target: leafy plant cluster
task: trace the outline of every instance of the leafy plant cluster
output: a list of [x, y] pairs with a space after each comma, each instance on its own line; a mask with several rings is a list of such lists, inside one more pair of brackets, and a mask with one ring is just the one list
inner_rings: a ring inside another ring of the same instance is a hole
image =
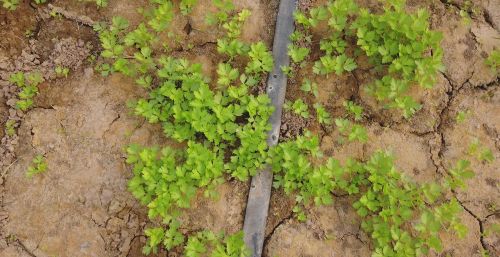
[[328, 205], [332, 203], [334, 193], [353, 195], [358, 199], [353, 205], [359, 215], [363, 217], [362, 228], [372, 237], [375, 248], [372, 256], [380, 257], [395, 256], [424, 256], [432, 249], [438, 252], [442, 250], [442, 244], [438, 234], [445, 230], [455, 231], [458, 236], [463, 237], [466, 233], [466, 227], [461, 223], [459, 215], [463, 209], [456, 199], [448, 201], [444, 195], [447, 190], [465, 188], [466, 180], [474, 176], [468, 161], [460, 160], [455, 167], [449, 170], [449, 174], [441, 185], [435, 182], [420, 184], [413, 182], [396, 169], [393, 158], [388, 152], [377, 152], [370, 157], [368, 161], [362, 162], [350, 159], [343, 165], [336, 159], [329, 157], [325, 159], [319, 147], [319, 138], [308, 132], [303, 136], [299, 136], [296, 140], [283, 143], [271, 149], [272, 168], [275, 175], [274, 188], [283, 188], [287, 194], [295, 193], [295, 198], [298, 205], [293, 209], [299, 220], [306, 220], [306, 214], [302, 207], [313, 205]]
[[10, 82], [18, 86], [21, 90], [18, 95], [19, 99], [16, 103], [16, 107], [22, 111], [26, 111], [33, 106], [33, 97], [38, 94], [38, 85], [44, 81], [43, 77], [38, 72], [25, 74], [24, 72], [18, 72], [11, 75], [9, 79]]
[[[221, 28], [227, 33], [217, 41], [217, 51], [227, 59], [217, 64], [217, 78], [211, 81], [202, 74], [201, 65], [164, 55], [153, 47], [160, 34], [168, 30], [176, 8], [182, 11], [182, 3], [178, 6], [168, 1], [153, 0], [153, 9], [143, 11], [147, 21], [130, 30], [126, 19], [115, 17], [110, 26], [96, 25], [103, 48], [102, 55], [107, 61], [97, 67], [103, 75], [118, 72], [135, 79], [137, 84], [149, 90], [148, 97], [137, 100], [132, 106], [135, 113], [150, 122], [160, 124], [166, 136], [181, 143], [182, 147], [146, 147], [132, 145], [127, 148], [127, 163], [133, 166], [133, 177], [129, 183], [129, 189], [140, 202], [148, 207], [148, 218], [161, 221], [161, 225], [145, 229], [147, 244], [144, 248], [145, 253], [157, 252], [159, 246], [171, 249], [185, 243], [184, 256], [248, 256], [241, 233], [226, 236], [203, 230], [186, 238], [180, 230], [180, 217], [198, 191], [209, 197], [216, 197], [215, 187], [230, 177], [245, 181], [265, 165], [270, 165], [275, 175], [273, 186], [295, 196], [297, 206], [293, 209], [299, 220], [306, 220], [305, 207], [312, 204], [325, 205], [333, 203], [333, 193], [340, 192], [355, 196], [354, 208], [363, 219], [362, 228], [373, 237], [375, 247], [374, 256], [411, 256], [426, 255], [429, 249], [441, 250], [440, 231], [453, 230], [462, 237], [466, 231], [458, 216], [462, 208], [456, 200], [447, 201], [443, 192], [465, 188], [466, 182], [473, 174], [468, 161], [461, 160], [451, 169], [441, 185], [434, 183], [416, 184], [396, 169], [391, 154], [377, 151], [368, 161], [348, 160], [343, 166], [337, 159], [325, 157], [319, 147], [319, 138], [309, 132], [269, 149], [266, 140], [269, 129], [268, 119], [273, 111], [268, 96], [252, 94], [254, 88], [273, 67], [273, 59], [264, 43], [244, 43], [240, 38], [242, 26], [250, 14], [246, 9], [237, 13], [229, 0], [213, 0], [217, 11], [207, 17], [208, 22]], [[359, 8], [351, 1], [338, 0], [325, 7], [315, 8], [307, 15], [296, 13], [297, 22], [308, 29], [326, 20], [334, 33], [319, 44], [326, 55], [315, 62], [313, 69], [318, 74], [342, 73], [357, 68], [354, 59], [347, 54], [347, 37], [357, 37], [358, 44], [378, 67], [385, 69], [387, 75], [377, 82], [391, 81], [411, 84], [421, 80], [419, 68], [428, 69], [439, 56], [439, 51], [433, 48], [424, 14], [410, 15], [403, 12], [401, 0], [388, 5], [383, 14], [374, 14], [361, 10], [358, 18], [354, 16]], [[319, 102], [313, 105], [318, 121], [326, 125], [335, 123], [345, 140], [367, 142], [367, 130], [358, 123], [363, 117], [363, 108], [348, 100], [344, 105], [349, 116], [333, 119]], [[405, 108], [412, 99], [404, 95], [407, 89], [382, 86], [373, 92], [389, 92], [385, 99]], [[307, 60], [309, 51], [295, 44], [288, 49], [293, 63], [300, 64]], [[308, 105], [300, 99], [289, 103], [285, 107], [305, 118], [310, 117]], [[305, 79], [300, 89], [318, 98], [318, 85]], [[422, 36], [416, 31], [407, 31], [409, 24], [422, 26], [427, 36]], [[310, 41], [310, 36], [297, 31], [293, 36], [297, 40]], [[249, 61], [243, 65], [234, 63], [236, 58]], [[435, 78], [431, 76], [421, 81], [427, 82]], [[423, 45], [413, 47], [413, 41]], [[392, 47], [397, 44], [397, 53]], [[432, 48], [433, 54], [426, 54]]]
[[[404, 117], [408, 118], [421, 108], [420, 104], [407, 94], [410, 88], [416, 84], [424, 88], [430, 88], [435, 84], [437, 73], [443, 69], [442, 61], [441, 34], [430, 29], [428, 20], [429, 16], [425, 10], [421, 9], [415, 14], [410, 14], [405, 11], [405, 1], [383, 1], [385, 5], [382, 13], [372, 13], [367, 9], [359, 8], [353, 0], [330, 1], [327, 5], [313, 8], [307, 14], [299, 12], [295, 13], [295, 20], [306, 33], [297, 33], [293, 35], [292, 40], [300, 40], [308, 37], [310, 29], [326, 21], [329, 29], [329, 35], [320, 40], [320, 49], [325, 53], [313, 64], [313, 73], [320, 75], [327, 75], [334, 72], [338, 75], [352, 71], [357, 68], [355, 59], [362, 51], [377, 70], [384, 74], [381, 78], [368, 85], [365, 90], [389, 108], [397, 108], [403, 111]], [[346, 49], [348, 40], [355, 40], [359, 48], [354, 50], [354, 56], [350, 56]], [[289, 53], [293, 59], [303, 59], [296, 46], [291, 46]], [[306, 54], [305, 50], [300, 52]]]
[[243, 232], [239, 232], [233, 235], [227, 236], [223, 234], [215, 234], [210, 231], [202, 231], [193, 236], [191, 236], [187, 242], [184, 252], [184, 256], [189, 257], [199, 257], [203, 256], [216, 257], [241, 257], [250, 256], [250, 252], [247, 248], [243, 239]]
[[[215, 188], [229, 177], [244, 181], [255, 174], [266, 163], [268, 151], [266, 140], [270, 127], [268, 120], [273, 111], [268, 96], [264, 94], [254, 95], [251, 89], [273, 68], [273, 59], [266, 45], [262, 42], [245, 43], [239, 39], [242, 26], [251, 13], [247, 10], [234, 11], [234, 7], [223, 5], [228, 1], [213, 1], [218, 10], [215, 15], [216, 24], [227, 33], [217, 41], [217, 51], [228, 59], [217, 64], [217, 77], [212, 85], [210, 79], [203, 75], [201, 64], [192, 64], [184, 59], [179, 59], [163, 54], [154, 47], [161, 33], [168, 32], [176, 8], [182, 11], [193, 7], [195, 1], [182, 1], [178, 7], [169, 1], [154, 0], [152, 9], [143, 12], [148, 22], [139, 24], [136, 28], [130, 29], [128, 21], [120, 17], [114, 17], [110, 26], [99, 24], [95, 27], [99, 34], [103, 50], [101, 54], [107, 61], [97, 67], [104, 76], [114, 71], [136, 79], [136, 83], [149, 91], [149, 96], [138, 100], [131, 106], [136, 114], [143, 117], [149, 122], [160, 124], [166, 137], [176, 140], [184, 146], [180, 149], [170, 147], [160, 148], [132, 145], [127, 148], [127, 162], [133, 166], [134, 177], [129, 181], [129, 189], [140, 202], [148, 207], [148, 215], [151, 220], [161, 220], [162, 225], [144, 230], [149, 239], [143, 251], [148, 254], [156, 251], [160, 245], [169, 250], [184, 243], [187, 238], [179, 230], [182, 210], [190, 207], [191, 200], [201, 189], [206, 197], [216, 197]], [[211, 232], [202, 232], [187, 239], [186, 254], [190, 256], [197, 256], [207, 253], [209, 248], [213, 250], [210, 256], [247, 256], [240, 235], [217, 236]], [[245, 66], [239, 68], [233, 61], [238, 56], [248, 60]]]

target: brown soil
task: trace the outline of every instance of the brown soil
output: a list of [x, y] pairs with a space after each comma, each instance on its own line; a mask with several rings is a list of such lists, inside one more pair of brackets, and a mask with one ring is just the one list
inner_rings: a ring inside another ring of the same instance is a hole
[[[125, 164], [123, 148], [130, 143], [149, 145], [164, 145], [173, 143], [163, 138], [160, 126], [151, 125], [130, 113], [125, 103], [144, 94], [131, 80], [118, 75], [103, 78], [93, 70], [88, 58], [99, 50], [97, 36], [88, 25], [96, 21], [109, 20], [115, 15], [123, 16], [136, 25], [142, 17], [135, 11], [138, 7], [146, 5], [148, 1], [110, 1], [108, 8], [96, 9], [95, 4], [72, 0], [53, 0], [50, 5], [32, 6], [26, 1], [13, 13], [0, 8], [0, 127], [8, 120], [16, 120], [17, 134], [9, 137], [0, 129], [0, 256], [142, 256], [141, 249], [145, 242], [143, 228], [152, 225], [146, 214], [146, 208], [140, 205], [127, 190], [127, 180], [131, 175], [130, 168]], [[362, 122], [368, 129], [370, 141], [366, 144], [339, 144], [336, 127], [320, 127], [314, 122], [306, 122], [286, 113], [284, 117], [283, 136], [291, 138], [306, 127], [321, 134], [321, 146], [325, 153], [343, 161], [349, 156], [365, 159], [378, 149], [391, 150], [395, 155], [398, 168], [419, 181], [437, 180], [457, 160], [463, 156], [471, 140], [476, 137], [494, 152], [495, 160], [492, 164], [472, 162], [477, 174], [466, 191], [456, 194], [466, 211], [462, 217], [470, 232], [464, 239], [443, 235], [445, 254], [455, 257], [481, 256], [479, 250], [488, 249], [491, 256], [500, 256], [500, 237], [494, 233], [482, 233], [500, 222], [500, 81], [484, 63], [485, 54], [500, 46], [500, 5], [494, 1], [474, 1], [481, 10], [468, 27], [462, 23], [457, 7], [462, 1], [410, 1], [411, 8], [422, 6], [431, 10], [433, 27], [444, 33], [445, 64], [447, 68], [433, 89], [412, 92], [425, 106], [414, 118], [404, 121], [397, 112], [382, 109], [362, 89], [363, 85], [374, 78], [362, 60], [361, 69], [351, 74], [318, 79], [320, 100], [334, 118], [346, 115], [341, 104], [346, 100], [353, 100], [365, 108], [366, 114]], [[308, 209], [308, 222], [300, 223], [292, 216], [293, 199], [282, 192], [273, 192], [266, 235], [264, 256], [371, 256], [370, 239], [359, 227], [360, 221], [351, 206], [354, 199], [340, 195], [333, 206]], [[184, 215], [182, 232], [188, 234], [205, 228], [232, 233], [242, 229], [248, 183], [230, 182], [218, 188], [219, 200], [204, 199], [201, 195], [193, 201], [193, 208]], [[221, 59], [214, 49], [217, 33], [203, 22], [204, 14], [212, 8], [208, 0], [202, 0], [189, 17], [178, 16], [174, 22], [180, 41], [171, 43], [175, 54], [203, 64], [205, 74], [214, 78], [214, 66]], [[250, 41], [262, 39], [271, 44], [278, 1], [237, 0], [237, 8], [249, 8], [253, 14], [244, 29], [244, 39]], [[41, 92], [35, 102], [36, 108], [25, 114], [13, 109], [17, 88], [7, 81], [9, 74], [18, 70], [26, 71], [41, 70], [47, 80], [40, 87]], [[25, 177], [25, 171], [36, 154], [45, 154], [49, 167], [46, 173], [29, 179]], [[292, 78], [286, 98], [292, 100], [302, 96], [310, 104], [313, 99], [300, 92], [298, 79]], [[72, 68], [68, 78], [56, 78], [53, 70], [58, 64]], [[470, 110], [471, 114], [464, 123], [456, 124], [455, 117], [460, 110]], [[299, 1], [302, 10], [325, 1]], [[47, 14], [55, 7], [66, 15], [54, 18]], [[170, 252], [160, 252], [158, 256], [181, 256], [178, 249]], [[308, 77], [310, 72], [306, 69], [298, 71], [298, 77]], [[360, 1], [373, 8], [376, 1]], [[25, 36], [26, 29], [31, 31], [30, 36]]]
[[[145, 214], [145, 207], [140, 205], [127, 190], [127, 180], [131, 175], [130, 168], [125, 164], [123, 148], [132, 142], [147, 145], [164, 145], [170, 143], [163, 137], [160, 126], [152, 126], [132, 115], [126, 105], [127, 101], [137, 98], [143, 94], [132, 80], [116, 75], [104, 79], [94, 72], [87, 58], [98, 49], [97, 36], [90, 27], [95, 21], [110, 20], [115, 15], [121, 15], [136, 25], [141, 18], [135, 10], [147, 2], [111, 1], [108, 8], [97, 10], [95, 4], [76, 1], [52, 1], [50, 5], [30, 7], [27, 3], [13, 13], [0, 12], [2, 20], [0, 54], [0, 119], [2, 128], [7, 119], [16, 120], [17, 134], [13, 136], [0, 135], [3, 139], [0, 149], [1, 186], [0, 235], [0, 256], [142, 256], [141, 249], [145, 242], [144, 227], [152, 225]], [[181, 231], [187, 234], [205, 229], [235, 233], [242, 227], [248, 187], [246, 183], [231, 182], [218, 188], [219, 198], [215, 201], [199, 196], [193, 202], [193, 207], [184, 215]], [[201, 27], [209, 1], [201, 1], [199, 5], [189, 17], [178, 16], [174, 22], [182, 39], [171, 46], [175, 50], [174, 55], [202, 63], [205, 74], [213, 78], [215, 65], [220, 58], [215, 51], [213, 28]], [[7, 81], [11, 73], [19, 70], [26, 71], [40, 70], [48, 81], [39, 86], [41, 93], [36, 99], [36, 107], [25, 115], [13, 108], [18, 89]], [[236, 1], [237, 8], [249, 8], [254, 14], [251, 25], [244, 27], [245, 40], [252, 41], [261, 39], [272, 42], [273, 21], [277, 4], [273, 1], [262, 3], [250, 1]], [[25, 172], [35, 154], [44, 154], [49, 165], [48, 172], [29, 180], [25, 176]], [[56, 79], [54, 69], [58, 65], [71, 68], [70, 77]], [[23, 36], [27, 27], [37, 27], [30, 39]], [[178, 249], [170, 252], [159, 252], [160, 256], [181, 256]], [[62, 16], [54, 18], [47, 15], [50, 10], [62, 11]], [[194, 45], [193, 49], [187, 49], [184, 40]], [[20, 20], [14, 19], [19, 14], [26, 15]], [[184, 30], [189, 23], [190, 31]], [[5, 29], [10, 26], [16, 30]]]

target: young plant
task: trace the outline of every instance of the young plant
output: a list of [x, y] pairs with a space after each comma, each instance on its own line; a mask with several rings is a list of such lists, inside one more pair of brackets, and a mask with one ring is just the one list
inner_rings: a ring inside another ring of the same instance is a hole
[[469, 145], [468, 150], [468, 154], [474, 157], [478, 160], [482, 162], [493, 163], [494, 159], [493, 153], [491, 149], [482, 146], [481, 143], [478, 138], [474, 138], [471, 144]]
[[312, 83], [309, 79], [305, 79], [300, 88], [303, 92], [306, 92], [311, 93], [316, 97], [318, 97], [319, 96], [318, 87], [317, 83], [313, 82]]
[[21, 88], [21, 90], [18, 95], [19, 99], [16, 103], [17, 108], [23, 111], [27, 110], [33, 106], [33, 97], [38, 94], [38, 85], [44, 80], [40, 73], [33, 73], [25, 74], [22, 72], [18, 72], [10, 75], [9, 81], [14, 84]]
[[204, 256], [217, 257], [246, 257], [251, 255], [245, 244], [243, 238], [243, 232], [241, 231], [233, 235], [225, 236], [223, 233], [219, 234], [215, 234], [209, 230], [196, 233], [195, 235], [189, 237], [184, 252], [184, 256], [189, 257], [200, 257]]
[[326, 20], [328, 17], [328, 12], [326, 8], [322, 6], [319, 7], [313, 8], [312, 8], [309, 13], [309, 17], [303, 13], [302, 13], [298, 11], [294, 13], [294, 16], [296, 23], [300, 24], [307, 28], [316, 26], [322, 21]]
[[218, 80], [217, 79], [217, 84], [221, 86], [229, 86], [233, 81], [237, 80], [240, 74], [239, 73], [238, 69], [234, 68], [228, 63], [219, 63], [217, 70]]
[[266, 73], [271, 71], [273, 67], [273, 59], [271, 54], [268, 50], [266, 46], [263, 42], [259, 42], [251, 45], [250, 50], [248, 54], [250, 58], [250, 62], [246, 65], [245, 72], [252, 74], [261, 73]]
[[308, 56], [310, 51], [308, 48], [304, 47], [299, 47], [292, 44], [291, 43], [288, 47], [288, 54], [291, 58], [294, 63], [300, 63]]
[[485, 61], [486, 64], [491, 67], [492, 72], [498, 73], [498, 72], [500, 68], [500, 50], [496, 49], [498, 50], [493, 50], [489, 55]]
[[15, 127], [16, 123], [15, 120], [8, 120], [5, 124], [5, 131], [7, 136], [14, 136], [16, 132]]
[[20, 1], [21, 0], [1, 0], [2, 2], [2, 6], [7, 9], [7, 10], [12, 11], [16, 10], [18, 5], [19, 5]]
[[335, 124], [339, 130], [340, 134], [348, 139], [349, 142], [356, 141], [363, 142], [361, 143], [366, 143], [368, 139], [366, 128], [359, 124], [355, 124], [346, 119], [342, 119], [338, 118], [336, 119], [335, 120]]
[[215, 7], [216, 7], [217, 11], [214, 13], [209, 13], [206, 17], [206, 22], [211, 25], [219, 24], [223, 24], [225, 22], [230, 18], [230, 14], [235, 8], [235, 7], [232, 0], [213, 0], [212, 2]]
[[332, 120], [330, 115], [323, 106], [319, 103], [315, 103], [314, 105], [315, 111], [316, 109], [317, 119], [320, 124], [322, 124], [328, 125], [332, 124]]
[[226, 36], [217, 40], [217, 49], [219, 53], [225, 54], [229, 56], [231, 60], [236, 56], [245, 54], [249, 52], [249, 46], [242, 42], [238, 38], [241, 33], [241, 28], [246, 20], [250, 16], [250, 11], [244, 9], [236, 16], [229, 19], [227, 16], [221, 26], [226, 30]]
[[403, 116], [407, 119], [411, 118], [414, 114], [422, 108], [422, 105], [416, 102], [412, 97], [408, 96], [402, 96], [404, 97], [399, 97], [395, 98], [393, 103], [389, 104], [390, 107], [400, 108], [403, 112]]
[[250, 17], [251, 13], [248, 9], [243, 9], [234, 17], [226, 22], [222, 24], [222, 26], [226, 31], [226, 36], [230, 38], [238, 38], [241, 34], [241, 29], [245, 21]]
[[347, 101], [343, 103], [346, 110], [349, 114], [353, 115], [355, 120], [358, 121], [362, 119], [363, 113], [363, 107], [360, 106], [351, 101]]
[[34, 36], [34, 33], [31, 29], [27, 29], [24, 34], [26, 38], [30, 38]]
[[291, 110], [296, 114], [306, 119], [309, 118], [310, 114], [308, 110], [308, 105], [301, 99], [299, 99], [292, 103], [293, 102], [289, 101], [285, 102], [284, 107], [287, 110]]
[[101, 8], [103, 8], [108, 6], [108, 0], [94, 0], [96, 1], [96, 5]]
[[465, 122], [467, 118], [471, 115], [471, 111], [470, 110], [466, 110], [464, 111], [459, 111], [456, 116], [455, 119], [457, 123], [461, 123]]
[[453, 190], [460, 189], [465, 189], [467, 186], [466, 181], [469, 179], [473, 178], [475, 175], [473, 171], [470, 166], [470, 161], [464, 159], [460, 159], [462, 160], [457, 161], [456, 165], [452, 168], [448, 170], [449, 177], [447, 177], [445, 185], [451, 189]]
[[348, 57], [344, 54], [337, 56], [326, 55], [320, 58], [320, 60], [315, 62], [313, 68], [313, 73], [320, 75], [326, 75], [334, 72], [338, 75], [344, 74], [342, 73], [352, 71], [357, 68], [357, 64], [355, 63], [354, 59]]
[[293, 75], [293, 69], [289, 66], [281, 66], [281, 68], [280, 66], [281, 70], [283, 73], [284, 74], [289, 77], [292, 77]]
[[57, 76], [59, 77], [63, 77], [67, 78], [70, 71], [69, 68], [61, 66], [56, 66], [55, 71]]
[[184, 15], [188, 15], [192, 11], [193, 7], [197, 4], [198, 0], [181, 0], [180, 5], [180, 9], [182, 14]]
[[321, 39], [320, 44], [320, 49], [326, 53], [326, 55], [331, 55], [338, 54], [340, 55], [345, 54], [345, 50], [347, 46], [347, 42], [341, 38], [341, 33], [339, 32], [333, 32], [329, 37], [325, 39]]
[[174, 7], [172, 2], [168, 1], [152, 1], [157, 4], [156, 5], [152, 12], [151, 18], [148, 22], [148, 24], [151, 28], [157, 32], [161, 32], [167, 29], [170, 25], [174, 17]]
[[45, 157], [42, 155], [36, 155], [36, 157], [32, 160], [32, 164], [28, 169], [26, 173], [26, 176], [29, 178], [33, 177], [35, 175], [43, 173], [47, 170], [47, 163]]

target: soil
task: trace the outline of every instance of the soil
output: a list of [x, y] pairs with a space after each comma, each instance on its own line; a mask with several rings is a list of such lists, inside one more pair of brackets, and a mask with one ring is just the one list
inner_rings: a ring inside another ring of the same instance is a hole
[[[149, 1], [111, 0], [109, 7], [97, 9], [94, 3], [75, 0], [55, 0], [40, 6], [23, 2], [15, 12], [7, 12], [0, 7], [0, 127], [8, 120], [15, 120], [16, 135], [10, 136], [0, 129], [0, 256], [142, 256], [141, 249], [145, 242], [143, 228], [154, 225], [146, 216], [146, 207], [139, 204], [127, 190], [127, 181], [131, 176], [130, 167], [125, 164], [123, 148], [132, 142], [147, 145], [170, 145], [175, 144], [164, 138], [160, 127], [148, 123], [130, 113], [126, 103], [145, 94], [131, 79], [116, 74], [103, 79], [94, 69], [93, 56], [98, 56], [99, 47], [97, 35], [89, 26], [98, 21], [109, 21], [115, 15], [123, 16], [136, 26], [142, 17], [135, 11]], [[361, 68], [352, 73], [315, 80], [319, 87], [319, 99], [334, 118], [346, 115], [341, 104], [350, 99], [366, 109], [362, 122], [367, 127], [370, 140], [367, 144], [340, 143], [338, 131], [332, 126], [325, 127], [285, 112], [283, 117], [282, 138], [291, 138], [307, 128], [321, 134], [321, 147], [326, 154], [345, 161], [349, 156], [364, 160], [379, 149], [389, 150], [395, 155], [398, 168], [418, 181], [438, 180], [458, 159], [463, 157], [470, 142], [475, 138], [492, 150], [496, 160], [490, 164], [472, 161], [476, 174], [466, 190], [455, 193], [465, 210], [462, 217], [469, 230], [468, 237], [461, 239], [443, 234], [444, 256], [462, 257], [481, 256], [480, 251], [487, 248], [492, 256], [500, 256], [500, 235], [486, 232], [500, 221], [500, 80], [483, 62], [488, 53], [500, 46], [500, 2], [488, 0], [474, 1], [480, 12], [473, 15], [470, 27], [464, 24], [459, 14], [460, 1], [409, 1], [409, 10], [424, 7], [430, 10], [432, 27], [443, 32], [444, 61], [446, 68], [433, 89], [412, 91], [412, 95], [423, 103], [423, 108], [410, 120], [402, 119], [398, 112], [382, 109], [362, 88], [375, 77], [366, 61], [358, 60]], [[264, 256], [370, 256], [372, 248], [369, 237], [360, 229], [360, 220], [351, 206], [354, 199], [340, 194], [332, 206], [307, 209], [308, 221], [300, 224], [293, 216], [293, 198], [280, 191], [273, 191], [266, 233]], [[242, 228], [248, 188], [248, 183], [232, 181], [218, 188], [218, 200], [205, 199], [200, 193], [184, 217], [182, 232], [188, 234], [205, 229], [234, 233]], [[213, 8], [208, 0], [200, 0], [198, 5], [188, 17], [176, 16], [173, 27], [180, 40], [170, 43], [175, 55], [202, 63], [206, 76], [215, 77], [215, 66], [221, 57], [217, 54], [215, 44], [218, 32], [203, 22], [204, 13]], [[272, 43], [278, 0], [239, 0], [235, 2], [237, 8], [249, 8], [253, 15], [242, 30], [245, 41], [263, 40]], [[18, 89], [7, 81], [12, 72], [40, 70], [47, 81], [40, 85], [40, 93], [31, 112], [23, 113], [14, 108]], [[286, 99], [293, 100], [301, 97], [311, 104], [313, 99], [299, 91], [300, 78], [310, 76], [307, 66], [290, 80]], [[24, 174], [35, 154], [44, 154], [49, 166], [47, 173], [28, 179]], [[57, 78], [54, 69], [59, 64], [71, 69], [69, 77]], [[470, 109], [470, 114], [462, 124], [455, 121], [456, 113]], [[299, 0], [300, 9], [306, 9], [324, 2]], [[179, 248], [169, 252], [160, 251], [157, 256], [181, 256]], [[377, 8], [377, 0], [358, 1], [372, 8]], [[53, 17], [48, 14], [54, 9], [63, 14]], [[325, 31], [317, 30], [314, 37], [319, 37]], [[311, 55], [319, 55], [317, 46]]]

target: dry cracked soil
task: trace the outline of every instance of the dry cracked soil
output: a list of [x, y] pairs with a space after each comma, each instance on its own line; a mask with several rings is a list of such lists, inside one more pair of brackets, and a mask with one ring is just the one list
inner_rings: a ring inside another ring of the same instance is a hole
[[[146, 215], [146, 208], [140, 205], [127, 190], [127, 179], [131, 177], [130, 167], [125, 164], [123, 148], [129, 144], [158, 145], [174, 144], [162, 136], [161, 128], [150, 124], [130, 113], [126, 102], [146, 94], [132, 80], [119, 75], [104, 78], [94, 71], [91, 57], [99, 54], [98, 37], [91, 27], [94, 22], [122, 15], [136, 25], [141, 20], [136, 8], [149, 4], [145, 1], [110, 0], [108, 8], [96, 9], [95, 4], [72, 0], [55, 0], [46, 5], [31, 5], [25, 0], [15, 12], [8, 12], [0, 7], [0, 126], [4, 127], [7, 120], [15, 120], [16, 133], [10, 136], [0, 129], [0, 256], [10, 257], [79, 256], [142, 256], [141, 249], [145, 242], [143, 229], [151, 224]], [[481, 257], [481, 250], [488, 249], [491, 257], [500, 256], [500, 235], [486, 231], [500, 220], [500, 84], [498, 76], [483, 63], [488, 53], [500, 46], [500, 2], [493, 0], [474, 1], [480, 12], [474, 15], [470, 25], [465, 25], [458, 12], [463, 1], [414, 0], [408, 2], [410, 11], [422, 6], [430, 10], [432, 28], [443, 32], [444, 63], [446, 68], [432, 90], [414, 92], [414, 97], [423, 102], [423, 108], [410, 120], [403, 119], [395, 112], [382, 109], [360, 88], [373, 78], [368, 65], [362, 65], [353, 73], [318, 80], [320, 100], [334, 117], [342, 114], [344, 100], [353, 100], [367, 110], [362, 122], [367, 127], [370, 140], [367, 144], [339, 144], [337, 130], [311, 124], [290, 113], [283, 114], [282, 138], [292, 137], [307, 128], [318, 132], [321, 137], [321, 147], [325, 153], [344, 161], [350, 156], [365, 160], [378, 149], [390, 150], [396, 158], [397, 167], [418, 181], [438, 180], [467, 150], [469, 143], [475, 138], [492, 150], [495, 160], [490, 164], [474, 161], [475, 176], [465, 191], [455, 194], [466, 211], [461, 216], [470, 232], [463, 240], [443, 234], [444, 253], [436, 256]], [[308, 222], [300, 223], [292, 216], [293, 199], [280, 191], [273, 191], [265, 242], [264, 256], [336, 256], [359, 257], [372, 255], [370, 239], [360, 228], [360, 220], [351, 206], [354, 199], [340, 194], [333, 205], [308, 209]], [[206, 228], [233, 233], [242, 228], [248, 184], [231, 180], [218, 188], [220, 195], [217, 201], [204, 199], [201, 194], [193, 202], [193, 207], [184, 217], [181, 232], [188, 233]], [[214, 67], [221, 58], [215, 48], [216, 34], [202, 22], [204, 15], [211, 7], [209, 1], [201, 0], [191, 15], [173, 20], [182, 40], [172, 43], [176, 55], [201, 63], [207, 76], [215, 77]], [[252, 16], [243, 29], [244, 40], [272, 42], [278, 0], [236, 0], [236, 7], [251, 9]], [[7, 81], [12, 72], [41, 70], [47, 82], [42, 83], [33, 109], [26, 113], [14, 109], [17, 88]], [[25, 172], [35, 154], [44, 154], [48, 163], [48, 172], [30, 179], [26, 178]], [[295, 78], [291, 78], [286, 97], [291, 100], [302, 96]], [[60, 65], [71, 68], [68, 78], [57, 78], [53, 68]], [[306, 10], [326, 1], [299, 0], [299, 8]], [[455, 121], [458, 111], [468, 111], [467, 119], [461, 123]], [[179, 251], [161, 251], [157, 256], [181, 256]], [[359, 4], [376, 8], [378, 1], [366, 0]], [[313, 34], [318, 37], [325, 32], [320, 29]], [[61, 14], [55, 17], [49, 14], [55, 10]]]

